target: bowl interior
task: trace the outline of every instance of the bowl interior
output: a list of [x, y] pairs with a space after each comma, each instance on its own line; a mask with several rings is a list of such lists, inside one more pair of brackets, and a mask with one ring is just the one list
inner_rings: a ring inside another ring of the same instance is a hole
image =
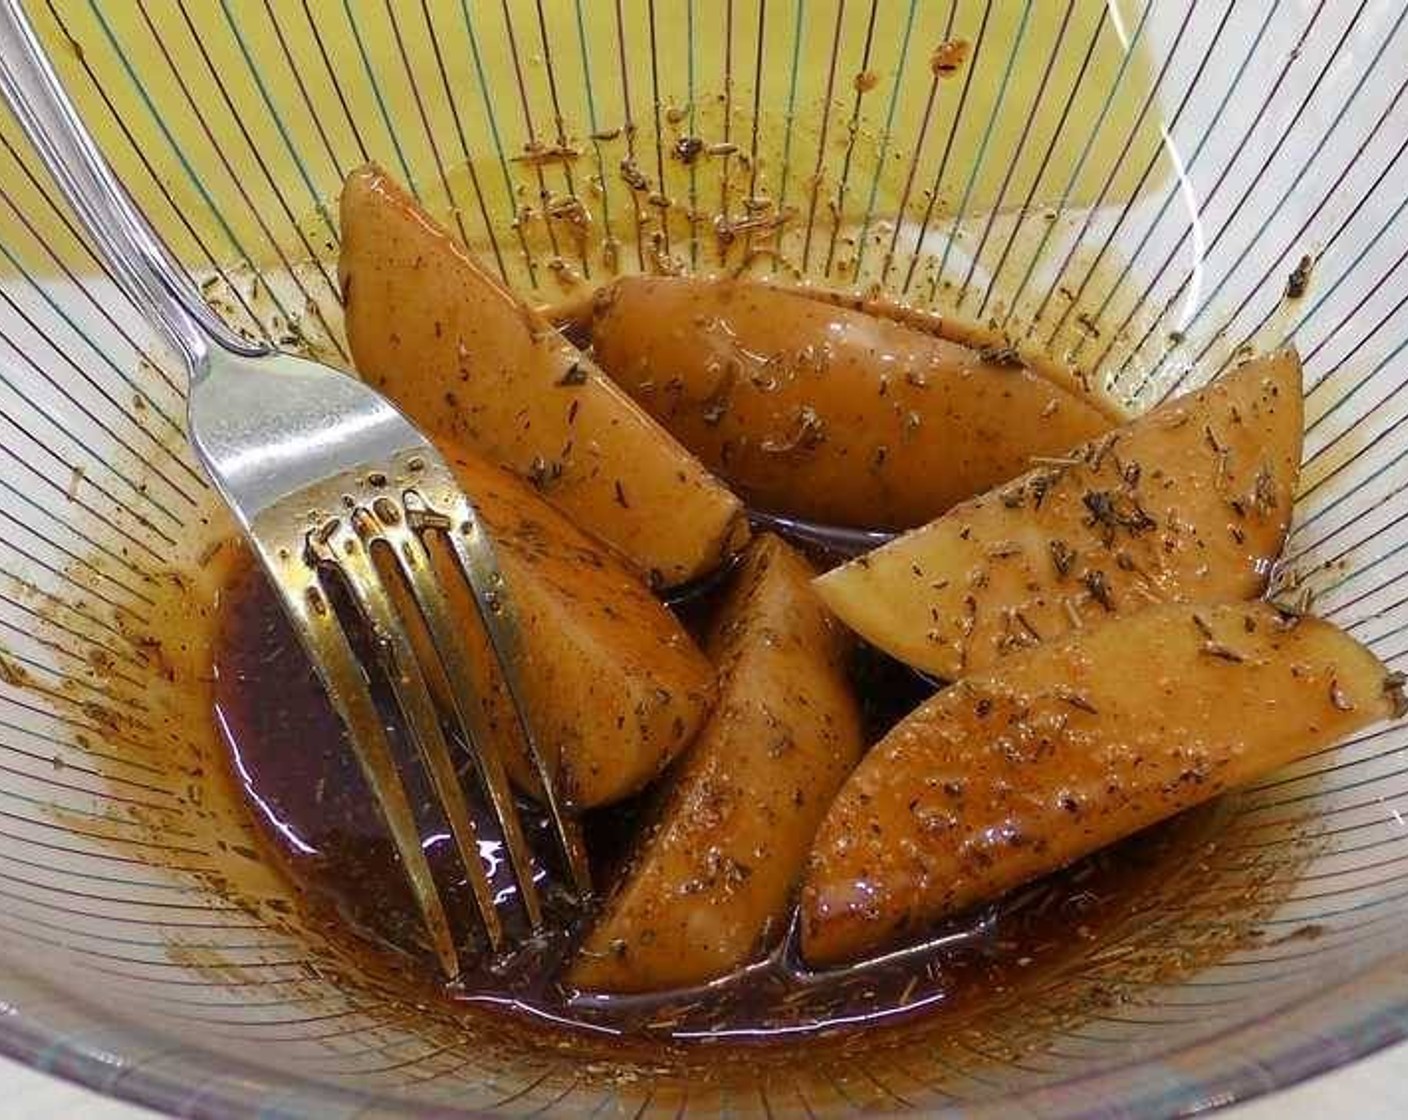
[[[433, 214], [514, 284], [548, 303], [623, 271], [727, 272], [862, 288], [993, 325], [1070, 361], [1136, 407], [1206, 379], [1247, 351], [1294, 341], [1306, 362], [1306, 463], [1282, 583], [1311, 588], [1317, 607], [1399, 669], [1408, 664], [1408, 392], [1404, 169], [1408, 137], [1403, 6], [1179, 0], [959, 0], [932, 4], [847, 0], [542, 0], [492, 4], [190, 0], [157, 7], [32, 0], [26, 6], [109, 160], [209, 298], [242, 328], [346, 362], [338, 302], [336, 198], [342, 175], [371, 158], [410, 185]], [[1238, 797], [1067, 966], [998, 998], [987, 1015], [811, 1048], [629, 1054], [607, 1037], [556, 1049], [554, 1034], [453, 1021], [349, 970], [338, 949], [307, 929], [249, 843], [208, 717], [208, 654], [220, 564], [207, 552], [227, 529], [183, 439], [183, 374], [96, 262], [12, 118], [0, 112], [0, 419], [0, 1008], [0, 1047], [107, 1089], [192, 1114], [370, 1111], [818, 1114], [865, 1108], [999, 1108], [1016, 1097], [1052, 1116], [1105, 1108], [1151, 1116], [1262, 1091], [1404, 1034], [1408, 728], [1377, 728], [1276, 775]]]

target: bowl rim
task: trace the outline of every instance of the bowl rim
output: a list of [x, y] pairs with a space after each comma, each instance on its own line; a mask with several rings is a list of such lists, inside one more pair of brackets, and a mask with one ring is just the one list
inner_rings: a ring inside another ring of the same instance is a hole
[[[1052, 1120], [1090, 1115], [1061, 1100], [1073, 1087], [1084, 1087], [1094, 1099], [1102, 1082], [1114, 1083], [1141, 1070], [1161, 1069], [1172, 1082], [1136, 1084], [1131, 1095], [1101, 1107], [1101, 1116], [1126, 1120], [1163, 1120], [1168, 1117], [1206, 1113], [1273, 1094], [1348, 1065], [1408, 1039], [1408, 954], [1395, 954], [1383, 962], [1186, 1045], [1028, 1089], [998, 1100], [876, 1115], [990, 1117], [1017, 1107]], [[165, 1114], [201, 1120], [233, 1120], [330, 1114], [329, 1105], [346, 1104], [348, 1116], [374, 1106], [378, 1115], [494, 1120], [500, 1114], [468, 1112], [383, 1094], [339, 1087], [291, 1073], [271, 1071], [242, 1058], [220, 1058], [220, 1076], [192, 1083], [178, 1073], [115, 1064], [82, 1044], [79, 1035], [56, 1030], [13, 1006], [0, 1020], [0, 1054], [38, 1071], [107, 1096]], [[1379, 1005], [1335, 1017], [1326, 1031], [1293, 1022], [1300, 1017], [1320, 1018], [1349, 992], [1360, 992]], [[1192, 1057], [1215, 1050], [1214, 1069], [1208, 1076], [1180, 1074], [1169, 1065], [1172, 1059]], [[1239, 1046], [1235, 1042], [1278, 1021], [1292, 1020], [1278, 1044]], [[52, 1001], [86, 1012], [93, 1005], [34, 976], [29, 981], [55, 995]], [[184, 1046], [164, 1046], [150, 1057], [179, 1060], [183, 1054], [217, 1056], [214, 1051]], [[316, 1108], [302, 1111], [299, 1103], [317, 1100]], [[251, 1082], [268, 1092], [253, 1097]]]

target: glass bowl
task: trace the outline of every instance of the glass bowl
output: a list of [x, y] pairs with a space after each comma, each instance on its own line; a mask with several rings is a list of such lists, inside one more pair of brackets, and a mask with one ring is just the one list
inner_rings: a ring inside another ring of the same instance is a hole
[[[342, 175], [370, 158], [411, 184], [430, 211], [523, 289], [549, 303], [620, 271], [726, 271], [868, 290], [995, 326], [1067, 359], [1136, 408], [1206, 379], [1247, 352], [1294, 341], [1306, 361], [1306, 465], [1282, 582], [1313, 591], [1316, 606], [1399, 669], [1408, 664], [1408, 295], [1408, 195], [1405, 4], [1285, 0], [954, 0], [951, 4], [868, 0], [418, 0], [181, 0], [159, 5], [30, 0], [27, 6], [88, 123], [132, 194], [209, 296], [238, 325], [340, 360], [336, 198]], [[1408, 1025], [1408, 726], [1381, 727], [1295, 765], [1229, 801], [1178, 867], [1125, 902], [1121, 917], [1065, 966], [974, 1017], [811, 1046], [631, 1052], [610, 1038], [559, 1047], [553, 1031], [454, 1020], [362, 975], [301, 919], [230, 799], [208, 708], [212, 545], [226, 528], [183, 441], [181, 375], [90, 255], [12, 119], [0, 115], [0, 418], [0, 1048], [43, 1069], [187, 1115], [829, 1115], [854, 1110], [1161, 1117], [1216, 1106], [1293, 1082], [1402, 1038]]]

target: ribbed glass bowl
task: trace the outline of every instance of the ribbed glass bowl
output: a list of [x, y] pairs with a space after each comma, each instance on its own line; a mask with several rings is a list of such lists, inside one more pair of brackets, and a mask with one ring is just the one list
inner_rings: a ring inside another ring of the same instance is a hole
[[[546, 303], [619, 272], [676, 268], [772, 275], [864, 288], [987, 322], [1067, 358], [1137, 407], [1210, 377], [1245, 350], [1294, 341], [1306, 361], [1306, 461], [1287, 565], [1318, 607], [1398, 669], [1408, 663], [1408, 249], [1408, 69], [1402, 0], [746, 0], [28, 0], [28, 8], [89, 124], [134, 197], [216, 304], [244, 328], [339, 359], [336, 195], [343, 174], [370, 158], [410, 183], [428, 208], [515, 283]], [[853, 1110], [1162, 1116], [1213, 1106], [1281, 1086], [1399, 1039], [1408, 1023], [1408, 727], [1378, 728], [1274, 776], [1229, 805], [1215, 833], [1071, 964], [987, 1015], [840, 1047], [747, 1049], [713, 1063], [697, 1049], [633, 1059], [607, 1039], [568, 1052], [488, 1026], [456, 1023], [363, 981], [301, 922], [247, 843], [247, 824], [215, 795], [223, 767], [205, 709], [212, 601], [204, 582], [178, 583], [223, 529], [184, 440], [181, 374], [96, 264], [12, 119], [0, 114], [0, 894], [0, 1049], [106, 1091], [188, 1115], [829, 1115]], [[163, 618], [183, 638], [158, 650], [146, 638]]]

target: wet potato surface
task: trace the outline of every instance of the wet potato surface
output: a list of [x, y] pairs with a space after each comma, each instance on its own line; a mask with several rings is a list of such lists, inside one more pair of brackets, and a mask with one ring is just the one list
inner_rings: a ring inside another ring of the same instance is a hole
[[825, 523], [870, 529], [905, 529], [925, 523], [952, 505], [1024, 471], [1033, 454], [1058, 454], [1105, 431], [1111, 424], [1107, 410], [1089, 394], [1067, 388], [1024, 366], [1013, 351], [987, 353], [874, 316], [754, 282], [629, 276], [601, 289], [593, 304], [590, 330], [595, 354], [603, 369], [670, 432], [755, 508]]
[[527, 480], [580, 527], [610, 545], [656, 585], [669, 586], [703, 575], [725, 560], [747, 538], [739, 501], [579, 352], [438, 226], [380, 169], [369, 165], [350, 176], [341, 200], [342, 248], [340, 262], [348, 337], [358, 372], [433, 436], [460, 443]]
[[898, 938], [989, 899], [1393, 714], [1400, 699], [1382, 664], [1355, 641], [1321, 620], [1288, 616], [1265, 603], [1155, 606], [1019, 655], [942, 691], [893, 728], [851, 776], [821, 826], [803, 891], [803, 952], [812, 963], [834, 963], [888, 947]]
[[719, 605], [704, 646], [720, 672], [719, 696], [713, 715], [666, 784], [655, 820], [650, 822], [568, 974], [569, 983], [592, 991], [648, 991], [690, 986], [725, 975], [775, 945], [788, 925], [793, 891], [820, 819], [863, 750], [861, 717], [848, 672], [853, 647], [849, 636], [809, 589], [814, 570], [778, 537], [758, 537]]
[[1203, 389], [1172, 401], [1087, 444], [1039, 461], [1032, 469], [818, 580], [817, 589], [831, 609], [867, 640], [905, 661], [949, 680], [990, 667], [1003, 657], [1115, 615], [1169, 600], [1232, 601], [1259, 596], [1286, 537], [1301, 457], [1302, 411], [1300, 364], [1292, 353], [1281, 353], [1237, 368]]

